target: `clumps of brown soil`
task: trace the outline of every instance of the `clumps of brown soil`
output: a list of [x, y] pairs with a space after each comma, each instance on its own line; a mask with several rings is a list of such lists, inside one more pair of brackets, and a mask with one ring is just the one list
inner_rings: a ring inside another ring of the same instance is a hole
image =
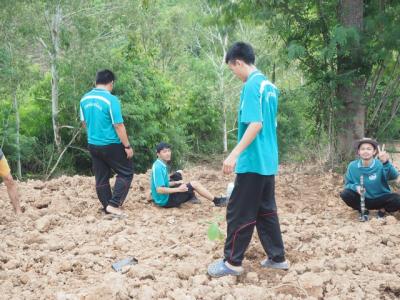
[[[129, 216], [125, 219], [114, 219], [102, 213], [94, 190], [94, 178], [78, 176], [58, 178], [47, 182], [31, 181], [18, 184], [25, 213], [18, 219], [13, 215], [4, 185], [0, 186], [1, 208], [0, 227], [2, 239], [0, 246], [0, 279], [1, 299], [177, 299], [397, 299], [400, 294], [400, 224], [398, 215], [387, 217], [383, 220], [373, 219], [366, 223], [357, 222], [357, 215], [341, 202], [339, 195], [342, 185], [342, 175], [321, 172], [317, 167], [283, 166], [277, 180], [276, 196], [286, 252], [292, 268], [288, 272], [260, 269], [259, 262], [266, 257], [255, 233], [244, 260], [245, 273], [239, 277], [212, 279], [206, 275], [207, 265], [223, 254], [223, 242], [212, 242], [207, 239], [207, 222], [225, 214], [225, 208], [215, 207], [204, 198], [200, 205], [185, 204], [180, 209], [164, 209], [156, 207], [147, 199], [149, 173], [136, 175], [124, 207]], [[199, 180], [216, 195], [224, 194], [227, 184], [235, 177], [222, 175], [220, 171], [199, 165], [184, 171], [186, 180]], [[120, 274], [111, 269], [112, 262], [132, 255], [139, 260], [139, 264], [125, 267]], [[225, 230], [227, 226], [223, 222], [220, 227]]]

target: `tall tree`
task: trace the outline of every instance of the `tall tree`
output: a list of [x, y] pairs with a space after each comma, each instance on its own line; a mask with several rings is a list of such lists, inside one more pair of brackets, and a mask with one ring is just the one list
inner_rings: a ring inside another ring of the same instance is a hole
[[[342, 116], [341, 125], [338, 132], [338, 145], [339, 153], [343, 155], [345, 159], [351, 157], [353, 151], [352, 146], [354, 141], [364, 137], [365, 119], [366, 108], [364, 102], [363, 91], [366, 75], [363, 71], [363, 50], [359, 38], [349, 39], [346, 49], [342, 50], [340, 45], [338, 45], [339, 49], [338, 53], [337, 62], [338, 81], [336, 95], [342, 106], [338, 114]], [[360, 36], [363, 30], [363, 14], [364, 12], [362, 0], [340, 0], [338, 12], [340, 24], [345, 30], [352, 29]]]

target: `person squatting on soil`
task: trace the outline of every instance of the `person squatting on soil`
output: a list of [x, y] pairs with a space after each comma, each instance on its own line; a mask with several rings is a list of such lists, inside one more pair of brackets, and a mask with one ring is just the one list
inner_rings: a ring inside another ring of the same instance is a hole
[[[128, 136], [123, 121], [120, 102], [118, 98], [111, 94], [115, 80], [115, 76], [111, 70], [100, 70], [96, 76], [96, 87], [82, 97], [80, 104], [80, 116], [83, 126], [87, 128], [88, 144], [88, 148], [91, 155], [93, 171], [95, 176], [97, 195], [106, 213], [110, 213], [122, 216], [123, 212], [120, 208], [127, 196], [133, 177], [133, 163], [131, 159], [133, 155], [133, 150], [129, 142]], [[110, 185], [111, 169], [117, 174], [113, 192], [112, 193]]]
[[235, 184], [227, 208], [227, 235], [224, 251], [224, 258], [216, 261], [209, 265], [208, 274], [213, 277], [219, 277], [227, 275], [239, 275], [243, 272], [242, 261], [246, 250], [251, 240], [255, 225], [257, 230], [261, 243], [268, 257], [260, 263], [262, 267], [288, 270], [288, 264], [285, 259], [285, 254], [275, 199], [275, 176], [278, 170], [278, 151], [276, 129], [276, 124], [279, 90], [255, 66], [255, 55], [251, 45], [241, 42], [237, 42], [230, 48], [225, 57], [225, 61], [230, 69], [244, 84], [242, 89], [238, 111], [238, 143], [223, 163], [223, 172], [230, 175], [235, 169], [236, 175]]
[[0, 147], [0, 176], [5, 184], [7, 189], [8, 194], [12, 204], [14, 211], [17, 215], [22, 213], [22, 211], [20, 205], [18, 193], [17, 188], [17, 184], [14, 180], [11, 174], [11, 171], [6, 158]]
[[215, 206], [226, 206], [227, 199], [224, 197], [215, 197], [204, 187], [198, 181], [192, 181], [188, 183], [184, 183], [181, 172], [177, 172], [171, 175], [171, 177], [168, 176], [168, 164], [171, 160], [171, 147], [168, 143], [161, 142], [156, 147], [156, 151], [158, 159], [153, 163], [152, 170], [150, 177], [151, 192], [151, 196], [155, 204], [161, 207], [167, 208], [178, 207], [183, 203], [188, 202], [197, 203], [201, 202], [195, 197], [195, 192], [196, 192], [210, 201], [212, 200]]
[[[366, 213], [369, 214], [368, 209], [373, 210], [378, 210], [377, 215], [378, 219], [384, 217], [385, 212], [394, 212], [400, 210], [400, 195], [396, 193], [392, 193], [388, 183], [388, 181], [397, 179], [397, 182], [400, 182], [400, 177], [398, 172], [389, 160], [389, 156], [383, 145], [381, 150], [377, 141], [369, 138], [363, 138], [356, 142], [357, 155], [359, 155], [359, 159], [352, 161], [348, 166], [345, 176], [345, 189], [339, 194], [345, 204], [361, 213], [360, 202], [361, 189], [360, 182], [360, 177], [363, 175], [364, 180]], [[376, 160], [375, 156], [379, 157]]]

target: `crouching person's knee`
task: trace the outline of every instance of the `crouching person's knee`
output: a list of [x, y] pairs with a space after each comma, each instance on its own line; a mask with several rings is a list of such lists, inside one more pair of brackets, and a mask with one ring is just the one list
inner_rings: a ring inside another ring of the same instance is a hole
[[348, 189], [346, 189], [342, 191], [341, 190], [340, 195], [341, 199], [346, 202], [354, 200], [358, 195], [358, 193], [354, 192], [355, 191]]

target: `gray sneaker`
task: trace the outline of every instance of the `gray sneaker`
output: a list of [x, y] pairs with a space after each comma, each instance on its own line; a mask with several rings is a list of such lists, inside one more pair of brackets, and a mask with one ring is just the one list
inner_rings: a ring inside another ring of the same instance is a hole
[[265, 268], [270, 268], [274, 269], [287, 270], [289, 269], [289, 266], [287, 261], [279, 262], [274, 262], [272, 259], [268, 258], [261, 262], [261, 266]]

